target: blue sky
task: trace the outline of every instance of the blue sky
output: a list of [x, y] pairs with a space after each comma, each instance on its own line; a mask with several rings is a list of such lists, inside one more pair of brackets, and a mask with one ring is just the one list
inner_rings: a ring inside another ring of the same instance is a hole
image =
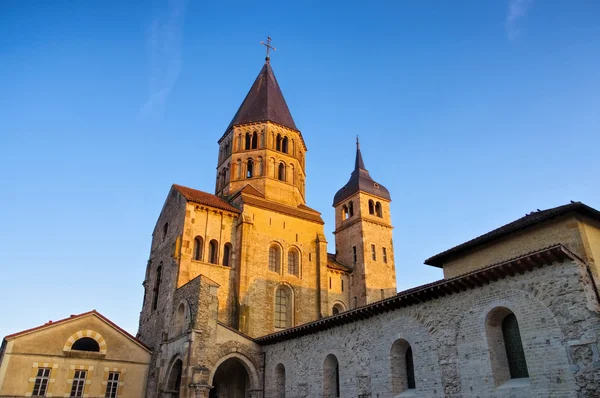
[[531, 212], [577, 200], [600, 209], [598, 148], [600, 143], [600, 4], [596, 1], [455, 1], [383, 2], [345, 1], [295, 2], [103, 1], [6, 1], [0, 3], [0, 226], [1, 275], [0, 336], [95, 308], [132, 333], [136, 333], [152, 229], [172, 182], [212, 192], [218, 141], [262, 66], [265, 52], [258, 42], [271, 34], [276, 50], [271, 63], [307, 147], [307, 204], [323, 213], [330, 246], [333, 251], [333, 194], [348, 180], [354, 161], [356, 134], [360, 135], [365, 164], [375, 179], [391, 191], [398, 288], [404, 289], [441, 278], [440, 270], [423, 265], [423, 259]]

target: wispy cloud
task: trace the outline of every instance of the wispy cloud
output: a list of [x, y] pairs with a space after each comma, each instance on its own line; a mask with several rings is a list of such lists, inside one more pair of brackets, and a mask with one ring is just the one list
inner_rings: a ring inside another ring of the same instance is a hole
[[508, 13], [506, 21], [506, 30], [508, 38], [512, 40], [518, 36], [520, 32], [518, 25], [518, 21], [524, 17], [532, 6], [533, 0], [510, 0], [509, 3]]
[[182, 68], [182, 42], [184, 22], [187, 5], [187, 0], [169, 0], [167, 10], [162, 10], [152, 23], [148, 33], [147, 42], [149, 61], [149, 95], [141, 109], [142, 116], [160, 116], [164, 111], [167, 99], [178, 79]]

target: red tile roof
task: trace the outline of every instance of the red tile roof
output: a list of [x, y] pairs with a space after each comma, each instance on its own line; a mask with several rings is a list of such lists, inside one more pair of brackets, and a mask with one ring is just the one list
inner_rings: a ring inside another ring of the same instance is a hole
[[590, 217], [593, 219], [600, 221], [600, 211], [586, 205], [580, 202], [572, 202], [572, 203], [545, 210], [540, 210], [530, 213], [519, 219], [459, 245], [440, 253], [425, 260], [425, 264], [443, 268], [443, 264], [454, 258], [456, 258], [470, 250], [485, 243], [487, 243], [531, 226], [539, 224], [571, 212], [573, 212]]
[[173, 187], [184, 196], [188, 201], [209, 206], [236, 213], [241, 213], [239, 209], [236, 208], [221, 198], [215, 195], [202, 191], [179, 185], [173, 183]]
[[151, 351], [151, 349], [140, 340], [133, 336], [123, 329], [101, 314], [95, 310], [94, 310], [76, 315], [71, 315], [70, 317], [62, 319], [55, 321], [50, 321], [42, 325], [15, 333], [8, 335], [4, 337], [5, 340], [9, 340], [20, 336], [26, 334], [59, 324], [78, 319], [91, 315], [95, 315], [105, 322], [119, 331], [138, 344], [142, 346], [145, 350]]

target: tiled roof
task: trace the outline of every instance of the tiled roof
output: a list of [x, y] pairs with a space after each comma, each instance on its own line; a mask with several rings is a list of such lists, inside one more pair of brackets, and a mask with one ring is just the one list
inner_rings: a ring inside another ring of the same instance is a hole
[[243, 195], [243, 200], [244, 204], [250, 205], [254, 206], [299, 218], [301, 218], [322, 224], [324, 224], [319, 212], [308, 207], [309, 206], [295, 207], [289, 206], [274, 202], [250, 195]]
[[292, 129], [298, 131], [274, 74], [269, 62], [266, 62], [263, 67], [241, 105], [226, 130], [227, 132], [232, 126], [258, 122], [270, 121]]
[[329, 329], [338, 326], [369, 318], [389, 311], [414, 305], [481, 286], [507, 277], [526, 272], [557, 262], [568, 260], [579, 262], [581, 261], [578, 257], [562, 245], [555, 245], [504, 262], [490, 265], [481, 269], [452, 278], [437, 281], [400, 292], [396, 295], [367, 305], [319, 320], [253, 339], [258, 343], [265, 345], [272, 344]]
[[95, 310], [86, 312], [76, 315], [71, 315], [70, 317], [62, 319], [55, 321], [50, 321], [42, 325], [15, 333], [5, 336], [4, 340], [9, 340], [20, 336], [26, 334], [40, 330], [60, 324], [85, 317], [90, 315], [94, 315], [98, 317], [105, 322], [116, 329], [141, 346], [148, 351], [152, 350], [147, 346], [140, 340], [133, 336], [123, 329]]
[[184, 196], [188, 201], [209, 206], [236, 213], [240, 213], [240, 210], [236, 208], [224, 200], [217, 196], [206, 192], [175, 184], [173, 184], [173, 188], [174, 188]]
[[351, 273], [353, 270], [351, 267], [347, 266], [340, 262], [336, 260], [336, 255], [328, 252], [327, 257], [327, 267], [333, 269], [345, 272]]
[[580, 202], [572, 202], [572, 203], [545, 210], [538, 211], [530, 213], [519, 219], [478, 237], [440, 253], [425, 260], [425, 264], [440, 267], [451, 259], [475, 247], [526, 228], [566, 214], [570, 212], [575, 212], [592, 218], [600, 221], [600, 213], [599, 211]]
[[357, 146], [355, 162], [355, 167], [348, 182], [334, 195], [333, 206], [335, 206], [339, 203], [360, 191], [368, 193], [391, 201], [391, 197], [389, 191], [383, 186], [374, 181], [365, 167], [358, 141], [357, 142]]

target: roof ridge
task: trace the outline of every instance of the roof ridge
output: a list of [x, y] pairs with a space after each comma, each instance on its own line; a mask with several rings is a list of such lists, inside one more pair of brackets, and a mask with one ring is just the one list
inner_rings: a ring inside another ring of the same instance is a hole
[[51, 320], [41, 325], [31, 328], [27, 329], [5, 336], [3, 340], [6, 340], [18, 337], [22, 335], [31, 333], [48, 327], [52, 327], [62, 323], [82, 318], [89, 315], [96, 315], [111, 326], [116, 329], [127, 337], [140, 345], [148, 351], [153, 351], [147, 345], [137, 338], [122, 328], [105, 316], [100, 313], [95, 309], [79, 314], [73, 314], [68, 317], [60, 319], [56, 321]]
[[531, 212], [517, 219], [492, 230], [430, 257], [424, 261], [425, 264], [433, 266], [440, 267], [447, 261], [449, 257], [458, 255], [485, 243], [498, 239], [513, 233], [567, 214], [572, 211], [587, 215], [595, 219], [600, 221], [600, 211], [597, 210], [579, 201], [576, 202], [572, 201], [566, 204], [547, 209]]

